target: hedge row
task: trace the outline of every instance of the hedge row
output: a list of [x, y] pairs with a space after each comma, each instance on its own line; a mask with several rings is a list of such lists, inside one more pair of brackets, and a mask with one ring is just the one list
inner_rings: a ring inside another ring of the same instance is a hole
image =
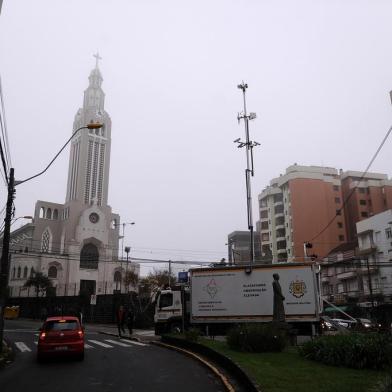
[[328, 365], [349, 367], [360, 369], [366, 368], [375, 369], [379, 369], [386, 368], [392, 365], [392, 340], [391, 336], [380, 334], [365, 334], [353, 333], [348, 335], [337, 335], [320, 337], [312, 341], [306, 342], [299, 350], [300, 354], [306, 358], [318, 361]]

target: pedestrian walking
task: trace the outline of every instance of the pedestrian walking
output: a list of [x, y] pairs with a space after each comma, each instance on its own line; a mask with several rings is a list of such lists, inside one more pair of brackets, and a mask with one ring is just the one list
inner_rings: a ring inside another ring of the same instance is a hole
[[122, 337], [122, 333], [125, 333], [125, 328], [124, 326], [126, 319], [125, 315], [126, 317], [125, 311], [123, 306], [121, 305], [118, 309], [116, 315], [116, 320], [117, 324], [118, 332], [119, 337]]
[[127, 318], [126, 323], [127, 321], [127, 327], [129, 331], [129, 335], [132, 335], [133, 331], [134, 318], [134, 314], [132, 308], [129, 308], [128, 312], [127, 313]]

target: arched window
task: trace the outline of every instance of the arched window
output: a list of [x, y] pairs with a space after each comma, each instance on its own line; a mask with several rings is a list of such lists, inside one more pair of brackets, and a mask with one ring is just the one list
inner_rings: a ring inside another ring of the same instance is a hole
[[23, 278], [27, 278], [28, 272], [28, 268], [29, 267], [25, 266], [23, 272]]
[[56, 209], [54, 209], [53, 214], [53, 219], [56, 220], [58, 219], [58, 210]]
[[119, 271], [115, 271], [114, 276], [114, 282], [116, 282], [116, 283], [121, 281], [121, 272]]
[[20, 278], [21, 276], [21, 267], [19, 266], [17, 270], [17, 278]]
[[48, 277], [51, 278], [56, 279], [57, 277], [57, 268], [54, 266], [50, 266], [48, 270]]
[[46, 218], [48, 219], [52, 219], [52, 212], [51, 208], [48, 208], [46, 212]]
[[43, 232], [41, 242], [41, 251], [45, 253], [46, 253], [50, 252], [51, 248], [51, 234], [48, 228]]
[[93, 244], [89, 243], [84, 245], [81, 251], [80, 260], [80, 268], [96, 269], [98, 268], [99, 254], [98, 247]]
[[16, 269], [17, 268], [13, 267], [13, 272], [12, 277], [15, 278], [16, 273]]
[[41, 207], [40, 210], [39, 218], [45, 218], [45, 208], [43, 207]]
[[31, 267], [30, 273], [30, 277], [33, 277], [35, 273], [35, 271], [33, 267]]

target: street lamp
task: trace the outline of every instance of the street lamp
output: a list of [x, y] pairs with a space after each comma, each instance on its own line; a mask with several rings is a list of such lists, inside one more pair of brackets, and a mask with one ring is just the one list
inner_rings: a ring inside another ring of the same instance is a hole
[[75, 130], [63, 146], [45, 168], [40, 172], [21, 181], [16, 181], [14, 177], [14, 168], [10, 168], [10, 171], [7, 184], [8, 190], [6, 208], [6, 213], [4, 221], [3, 243], [0, 268], [0, 354], [3, 348], [4, 316], [4, 311], [7, 293], [7, 287], [8, 281], [10, 233], [13, 206], [13, 202], [15, 191], [15, 186], [24, 183], [41, 175], [46, 172], [76, 134], [83, 129], [98, 129], [103, 127], [103, 123], [96, 123], [92, 122]]
[[124, 248], [125, 227], [127, 225], [135, 225], [135, 222], [123, 222], [125, 223], [114, 224], [114, 227], [122, 226], [122, 233], [121, 240], [122, 238], [122, 243], [121, 248], [122, 246], [122, 251], [120, 265], [121, 273], [120, 288], [120, 292], [121, 294], [122, 286], [122, 276], [123, 274], [122, 267]]
[[[129, 253], [131, 249], [128, 245], [127, 247], [124, 248], [126, 249], [124, 249], [127, 255], [126, 262], [126, 272], [125, 276], [127, 279], [128, 267]], [[127, 286], [127, 293], [129, 290], [129, 283]]]

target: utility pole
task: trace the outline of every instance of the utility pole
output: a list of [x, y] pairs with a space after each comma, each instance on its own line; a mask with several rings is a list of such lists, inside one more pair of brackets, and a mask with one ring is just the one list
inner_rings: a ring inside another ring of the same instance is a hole
[[371, 276], [370, 272], [369, 261], [368, 257], [366, 257], [366, 261], [368, 277], [368, 284], [370, 296], [371, 301], [372, 313], [372, 318], [374, 315], [374, 301], [372, 285], [371, 280]]
[[15, 191], [14, 186], [14, 168], [10, 168], [10, 172], [8, 186], [8, 193], [6, 207], [6, 213], [4, 221], [5, 223], [3, 235], [2, 248], [1, 262], [0, 271], [0, 354], [3, 349], [4, 321], [4, 312], [8, 290], [7, 291], [8, 284], [9, 262], [10, 229], [11, 225], [13, 203]]
[[171, 260], [168, 261], [169, 267], [169, 272], [168, 270], [169, 274], [169, 278], [168, 276], [169, 284], [169, 288], [171, 285]]
[[248, 87], [247, 83], [241, 82], [243, 83], [237, 86], [243, 93], [243, 100], [244, 108], [243, 112], [238, 114], [237, 119], [239, 123], [242, 118], [244, 120], [245, 128], [245, 135], [246, 141], [242, 142], [239, 138], [233, 141], [238, 144], [238, 148], [246, 147], [246, 157], [247, 167], [245, 171], [246, 183], [247, 212], [248, 228], [250, 232], [250, 262], [252, 266], [254, 259], [254, 245], [253, 226], [252, 205], [251, 184], [251, 180], [250, 176], [254, 177], [253, 152], [253, 147], [260, 145], [258, 142], [254, 142], [250, 141], [249, 132], [249, 120], [252, 120], [256, 118], [256, 113], [247, 113], [246, 100], [246, 90]]

